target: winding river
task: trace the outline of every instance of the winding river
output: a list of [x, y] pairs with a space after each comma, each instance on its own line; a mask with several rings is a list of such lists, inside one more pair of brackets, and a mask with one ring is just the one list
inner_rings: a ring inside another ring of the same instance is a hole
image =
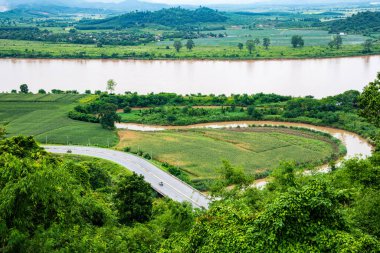
[[380, 56], [366, 56], [362, 57], [356, 57], [321, 59], [287, 60], [261, 60], [239, 61], [186, 60], [176, 61], [155, 60], [151, 61], [137, 60], [98, 60], [26, 59], [0, 59], [0, 92], [16, 89], [23, 83], [27, 83], [31, 91], [36, 92], [41, 88], [48, 91], [52, 89], [75, 90], [82, 92], [86, 90], [105, 90], [107, 80], [113, 78], [118, 84], [115, 92], [122, 93], [128, 91], [137, 92], [143, 94], [151, 92], [174, 92], [180, 94], [200, 93], [207, 94], [239, 94], [246, 93], [250, 94], [259, 92], [298, 96], [312, 95], [318, 98], [338, 94], [351, 89], [360, 90], [376, 77], [376, 73], [380, 71]]

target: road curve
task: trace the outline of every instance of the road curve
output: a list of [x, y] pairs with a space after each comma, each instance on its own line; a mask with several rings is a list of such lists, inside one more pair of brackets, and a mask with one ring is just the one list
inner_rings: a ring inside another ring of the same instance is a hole
[[[207, 209], [211, 200], [197, 190], [173, 176], [160, 169], [141, 157], [126, 153], [109, 149], [91, 147], [73, 146], [52, 146], [48, 145], [43, 147], [49, 152], [59, 154], [66, 154], [68, 150], [71, 150], [72, 154], [90, 156], [112, 161], [136, 173], [144, 176], [146, 182], [150, 183], [153, 189], [165, 196], [179, 202], [183, 202], [186, 201], [191, 203], [194, 207]], [[163, 186], [158, 185], [163, 181]]]

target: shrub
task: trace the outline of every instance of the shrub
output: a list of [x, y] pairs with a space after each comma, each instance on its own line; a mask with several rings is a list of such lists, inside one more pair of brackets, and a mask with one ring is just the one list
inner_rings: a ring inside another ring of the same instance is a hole
[[130, 113], [132, 110], [132, 108], [128, 106], [127, 106], [123, 108], [124, 113]]

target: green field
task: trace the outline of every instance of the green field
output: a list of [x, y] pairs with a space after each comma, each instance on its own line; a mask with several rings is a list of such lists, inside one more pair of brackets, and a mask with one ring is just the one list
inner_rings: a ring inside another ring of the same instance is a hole
[[154, 132], [119, 131], [121, 140], [117, 148], [131, 147], [133, 152], [140, 150], [152, 154], [154, 159], [162, 162], [166, 162], [172, 165], [180, 167], [189, 174], [192, 179], [199, 179], [212, 178], [217, 175], [217, 170], [221, 165], [222, 160], [226, 160], [237, 166], [241, 166], [247, 173], [254, 174], [256, 171], [262, 173], [278, 166], [281, 161], [288, 160], [293, 160], [300, 164], [309, 163], [320, 164], [327, 159], [334, 153], [338, 153], [339, 146], [332, 142], [329, 138], [313, 133], [290, 129], [270, 128], [253, 128], [249, 129], [236, 129], [216, 130], [207, 129]]
[[[291, 37], [294, 35], [301, 35], [305, 41], [305, 46], [326, 46], [332, 39], [333, 35], [328, 33], [328, 31], [324, 30], [293, 29], [257, 29], [253, 30], [237, 28], [236, 29], [228, 28], [225, 30], [211, 31], [215, 34], [227, 34], [227, 37], [219, 38], [203, 38], [194, 40], [195, 44], [199, 46], [236, 46], [240, 42], [244, 44], [247, 40], [252, 39], [259, 38], [262, 44], [263, 38], [271, 38], [271, 46], [290, 46]], [[360, 35], [343, 35], [343, 43], [346, 45], [362, 44], [368, 37]], [[157, 42], [157, 45], [172, 45], [172, 42], [168, 41]], [[209, 32], [201, 32], [206, 34]]]
[[116, 133], [102, 128], [99, 124], [95, 124], [71, 120], [67, 117], [67, 113], [76, 105], [79, 103], [78, 100], [84, 97], [84, 95], [75, 95], [71, 94], [57, 95], [51, 94], [47, 95], [19, 94], [0, 94], [0, 125], [5, 125], [7, 132], [11, 135], [31, 135], [35, 137], [37, 141], [44, 143], [86, 145], [97, 145], [105, 147], [116, 145], [118, 141]]
[[[321, 58], [363, 55], [363, 48], [361, 44], [349, 45], [344, 45], [340, 50], [327, 48], [327, 45], [311, 46], [305, 41], [306, 47], [294, 49], [290, 45], [284, 46], [273, 46], [266, 50], [261, 46], [257, 47], [255, 51], [251, 54], [245, 49], [239, 50], [236, 45], [231, 46], [225, 45], [218, 46], [212, 45], [197, 45], [191, 52], [184, 48], [177, 54], [172, 45], [168, 50], [165, 45], [159, 45], [151, 44], [136, 46], [104, 46], [100, 49], [94, 45], [85, 45], [58, 43], [50, 43], [31, 41], [5, 40], [0, 40], [0, 57], [31, 58], [75, 58], [98, 59], [197, 59], [230, 59], [234, 60], [255, 59], [274, 59], [297, 58]], [[371, 54], [380, 54], [380, 44], [376, 43], [373, 47]], [[170, 45], [174, 42], [168, 42]]]

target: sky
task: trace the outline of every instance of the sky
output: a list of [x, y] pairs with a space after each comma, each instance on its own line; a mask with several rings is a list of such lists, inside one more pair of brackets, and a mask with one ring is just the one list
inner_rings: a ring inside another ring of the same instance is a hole
[[[186, 4], [196, 5], [209, 4], [246, 4], [258, 2], [264, 2], [269, 0], [140, 0], [140, 1], [156, 3], [173, 4], [171, 5]], [[99, 2], [114, 3], [121, 2], [124, 0], [88, 0], [86, 1], [93, 2]]]
[[267, 0], [144, 0], [147, 2], [161, 3], [170, 4], [190, 4], [195, 5], [195, 4], [199, 5], [206, 4], [246, 4], [258, 2], [264, 2]]
[[[313, 3], [317, 2], [319, 3], [323, 3], [354, 2], [370, 2], [370, 0], [139, 0], [139, 1], [156, 3], [160, 3], [174, 5], [188, 4], [191, 5], [198, 5], [221, 4], [247, 4], [268, 2], [275, 3], [294, 3], [298, 4], [303, 3]], [[105, 2], [116, 2], [129, 1], [127, 0], [85, 0], [87, 1], [100, 2], [98, 1]], [[378, 0], [374, 0], [373, 2], [379, 2]]]

